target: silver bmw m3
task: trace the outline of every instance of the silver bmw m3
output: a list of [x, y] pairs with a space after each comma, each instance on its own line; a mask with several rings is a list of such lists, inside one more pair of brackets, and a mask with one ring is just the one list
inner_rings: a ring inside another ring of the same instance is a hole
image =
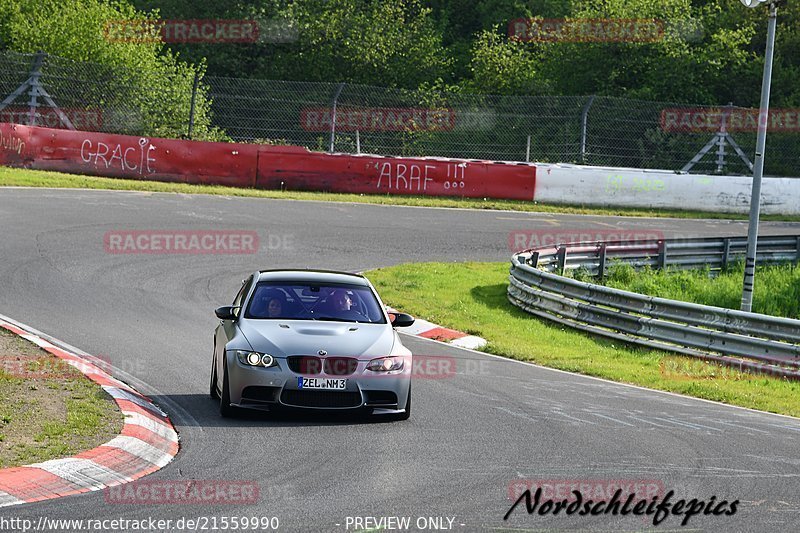
[[215, 331], [210, 386], [211, 398], [219, 400], [221, 416], [230, 416], [239, 408], [273, 411], [284, 409], [369, 411], [400, 420], [408, 419], [411, 411], [411, 386], [412, 354], [402, 343], [394, 328], [412, 325], [414, 318], [404, 313], [388, 314], [370, 281], [361, 275], [339, 272], [311, 270], [268, 270], [254, 273], [246, 279], [231, 305], [218, 308], [215, 312], [220, 321]]

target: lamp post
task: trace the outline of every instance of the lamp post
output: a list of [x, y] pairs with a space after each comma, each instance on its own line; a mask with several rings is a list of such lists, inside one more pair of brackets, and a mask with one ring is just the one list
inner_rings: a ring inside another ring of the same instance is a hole
[[760, 210], [761, 185], [763, 170], [769, 107], [769, 96], [770, 92], [778, 0], [740, 0], [744, 5], [751, 8], [756, 7], [761, 4], [767, 4], [769, 9], [768, 28], [765, 58], [762, 81], [756, 149], [754, 162], [747, 245], [741, 305], [741, 311], [751, 312], [757, 247], [757, 240]]

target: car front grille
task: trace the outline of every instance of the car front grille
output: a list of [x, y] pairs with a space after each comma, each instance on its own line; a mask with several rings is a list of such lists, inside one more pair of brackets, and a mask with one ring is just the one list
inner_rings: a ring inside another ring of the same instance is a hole
[[288, 365], [291, 370], [296, 373], [306, 375], [316, 375], [320, 373], [322, 369], [322, 363], [320, 357], [310, 356], [288, 356], [287, 361]]
[[351, 375], [356, 371], [358, 364], [358, 359], [347, 357], [329, 357], [324, 359], [314, 356], [289, 356], [287, 359], [288, 366], [293, 372], [304, 375], [317, 375], [324, 371], [327, 375], [344, 376]]
[[287, 405], [303, 407], [334, 408], [340, 408], [357, 407], [361, 405], [362, 401], [361, 394], [358, 392], [347, 391], [343, 392], [304, 390], [284, 390], [281, 396], [281, 402]]
[[342, 357], [332, 357], [324, 359], [323, 366], [325, 373], [329, 375], [344, 376], [353, 374], [357, 370], [358, 360], [354, 358]]

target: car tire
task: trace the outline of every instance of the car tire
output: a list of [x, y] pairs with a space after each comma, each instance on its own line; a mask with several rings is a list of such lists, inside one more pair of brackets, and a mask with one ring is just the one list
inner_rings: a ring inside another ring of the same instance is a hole
[[232, 417], [236, 414], [235, 408], [231, 406], [230, 399], [230, 393], [227, 366], [228, 365], [224, 364], [222, 393], [220, 399], [220, 415], [225, 418]]
[[219, 392], [217, 388], [217, 380], [216, 363], [215, 358], [212, 357], [211, 379], [210, 382], [210, 389], [209, 393], [212, 400], [219, 400], [220, 398]]
[[409, 420], [411, 413], [411, 385], [409, 385], [408, 397], [407, 398], [406, 407], [403, 413], [400, 413], [392, 415], [392, 420], [396, 421], [400, 421]]

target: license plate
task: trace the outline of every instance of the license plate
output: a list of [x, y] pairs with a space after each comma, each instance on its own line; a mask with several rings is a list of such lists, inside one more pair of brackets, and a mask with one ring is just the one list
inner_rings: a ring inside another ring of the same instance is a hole
[[298, 388], [303, 389], [315, 389], [338, 390], [342, 390], [346, 389], [347, 379], [317, 378], [298, 377]]

